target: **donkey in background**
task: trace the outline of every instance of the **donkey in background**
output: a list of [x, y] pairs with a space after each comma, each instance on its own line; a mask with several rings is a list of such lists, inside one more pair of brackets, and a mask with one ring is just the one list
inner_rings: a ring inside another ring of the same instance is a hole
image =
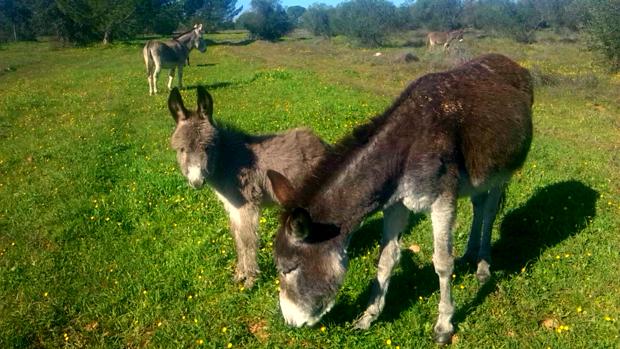
[[463, 39], [464, 29], [457, 30], [448, 32], [429, 32], [427, 35], [427, 49], [431, 49], [438, 45], [443, 45], [444, 51], [448, 48], [453, 41], [457, 40], [457, 41], [462, 43]]
[[313, 325], [333, 306], [337, 291], [342, 284], [348, 263], [347, 248], [353, 232], [366, 216], [378, 210], [384, 211], [383, 235], [377, 273], [367, 310], [356, 320], [355, 327], [367, 329], [383, 309], [392, 269], [400, 259], [399, 235], [408, 223], [409, 211], [430, 211], [433, 233], [433, 262], [440, 286], [439, 316], [434, 327], [434, 338], [439, 343], [450, 343], [454, 329], [451, 319], [454, 313], [450, 282], [454, 262], [452, 252], [452, 228], [455, 217], [457, 196], [469, 196], [475, 210], [465, 258], [477, 264], [477, 277], [483, 282], [489, 278], [491, 230], [497, 213], [499, 200], [511, 176], [524, 162], [530, 147], [532, 132], [531, 108], [533, 101], [532, 83], [528, 71], [504, 56], [490, 53], [450, 71], [423, 76], [409, 85], [401, 95], [383, 114], [355, 130], [352, 135], [335, 146], [300, 187], [275, 170], [267, 172], [276, 196], [285, 209], [275, 241], [275, 257], [280, 280], [280, 306], [286, 322], [294, 326]]
[[212, 188], [228, 213], [231, 231], [236, 244], [237, 256], [235, 278], [236, 282], [245, 281], [244, 285], [249, 288], [253, 285], [259, 270], [256, 260], [259, 241], [257, 230], [261, 208], [277, 202], [266, 174], [267, 169], [276, 169], [291, 179], [295, 185], [300, 185], [302, 180], [320, 160], [326, 151], [326, 145], [309, 130], [299, 128], [278, 134], [254, 136], [235, 130], [216, 126], [213, 117], [213, 99], [203, 86], [199, 86], [197, 90], [198, 102], [196, 111], [190, 111], [185, 108], [179, 90], [175, 88], [171, 91], [168, 102], [169, 109], [176, 123], [176, 127], [171, 138], [172, 148], [176, 150], [179, 167], [192, 188], [200, 188], [207, 182]]
[[180, 35], [176, 38], [168, 41], [163, 42], [154, 40], [148, 41], [143, 48], [143, 55], [146, 67], [149, 86], [149, 95], [157, 94], [157, 80], [159, 73], [162, 68], [170, 69], [167, 88], [171, 91], [172, 83], [176, 69], [178, 72], [178, 86], [182, 89], [182, 83], [183, 67], [187, 62], [189, 65], [189, 55], [192, 49], [196, 48], [203, 53], [206, 51], [206, 42], [202, 36], [202, 24], [196, 24], [193, 29]]

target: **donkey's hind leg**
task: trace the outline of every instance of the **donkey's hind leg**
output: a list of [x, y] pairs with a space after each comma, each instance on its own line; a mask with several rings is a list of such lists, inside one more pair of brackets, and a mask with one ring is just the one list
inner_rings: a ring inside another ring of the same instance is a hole
[[393, 267], [398, 263], [400, 256], [399, 235], [407, 226], [409, 214], [409, 210], [400, 202], [384, 210], [383, 229], [383, 233], [381, 245], [381, 251], [378, 266], [378, 271], [377, 276], [373, 283], [370, 300], [367, 308], [361, 316], [355, 322], [354, 327], [358, 329], [367, 329], [373, 321], [377, 319], [384, 307], [386, 296]]
[[473, 218], [468, 241], [467, 248], [463, 256], [459, 260], [459, 262], [466, 263], [476, 264], [478, 260], [478, 255], [480, 248], [481, 231], [484, 214], [484, 207], [488, 197], [488, 192], [485, 192], [474, 195], [471, 198], [473, 209]]
[[433, 239], [434, 251], [432, 259], [434, 265], [435, 271], [439, 278], [440, 296], [438, 319], [434, 327], [434, 337], [436, 342], [440, 344], [445, 344], [450, 343], [454, 329], [453, 325], [451, 322], [454, 312], [454, 306], [451, 295], [451, 276], [453, 271], [454, 261], [452, 254], [452, 234], [451, 230], [455, 217], [456, 199], [454, 195], [447, 192], [437, 198], [431, 207], [431, 217], [433, 232]]
[[161, 68], [161, 67], [156, 60], [155, 63], [155, 67], [152, 75], [153, 93], [156, 94], [158, 93], [157, 86], [157, 79], [159, 75]]
[[477, 264], [477, 269], [476, 276], [480, 283], [485, 283], [490, 278], [491, 248], [492, 229], [498, 210], [500, 201], [503, 194], [504, 184], [492, 188], [487, 192], [482, 193], [472, 197], [474, 215], [466, 252], [461, 259], [461, 261]]
[[259, 243], [258, 230], [258, 223], [260, 211], [257, 207], [251, 204], [247, 204], [238, 208], [228, 208], [232, 233], [235, 240], [237, 255], [237, 261], [235, 274], [234, 278], [236, 282], [244, 281], [244, 286], [248, 288], [252, 287], [259, 272], [259, 268], [257, 262], [257, 252]]
[[482, 231], [480, 242], [480, 247], [478, 253], [478, 261], [476, 275], [480, 283], [485, 283], [491, 276], [490, 270], [491, 258], [491, 245], [492, 229], [499, 209], [499, 205], [504, 192], [504, 185], [500, 185], [490, 189], [488, 195], [487, 199], [484, 205]]

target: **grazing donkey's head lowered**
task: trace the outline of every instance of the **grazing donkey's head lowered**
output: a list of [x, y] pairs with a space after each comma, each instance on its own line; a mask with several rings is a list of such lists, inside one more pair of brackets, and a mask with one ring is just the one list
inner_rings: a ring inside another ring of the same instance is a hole
[[489, 278], [491, 231], [501, 196], [510, 177], [523, 163], [529, 150], [532, 134], [531, 111], [533, 99], [531, 79], [528, 71], [504, 56], [490, 53], [450, 71], [426, 75], [413, 82], [384, 114], [358, 129], [325, 158], [297, 191], [286, 177], [274, 171], [268, 172], [275, 194], [285, 207], [276, 239], [275, 258], [280, 277], [280, 306], [286, 322], [293, 326], [312, 325], [333, 305], [337, 290], [342, 283], [347, 266], [346, 250], [353, 231], [367, 215], [378, 210], [384, 210], [382, 243], [377, 274], [368, 307], [354, 326], [366, 329], [378, 316], [383, 308], [392, 269], [400, 257], [399, 234], [407, 226], [409, 211], [430, 211], [434, 244], [433, 262], [440, 284], [439, 316], [434, 328], [435, 338], [439, 343], [449, 343], [454, 330], [451, 320], [454, 313], [450, 284], [453, 266], [451, 229], [455, 218], [457, 196], [469, 196], [475, 210], [465, 259], [478, 264], [477, 276], [482, 283]]
[[193, 188], [201, 188], [207, 176], [213, 171], [213, 167], [217, 160], [217, 137], [218, 133], [213, 121], [213, 101], [211, 95], [200, 85], [197, 89], [197, 111], [191, 111], [185, 108], [179, 91], [176, 87], [171, 91], [168, 102], [169, 109], [176, 123], [176, 127], [171, 140], [172, 148], [176, 150], [178, 163], [183, 174]]

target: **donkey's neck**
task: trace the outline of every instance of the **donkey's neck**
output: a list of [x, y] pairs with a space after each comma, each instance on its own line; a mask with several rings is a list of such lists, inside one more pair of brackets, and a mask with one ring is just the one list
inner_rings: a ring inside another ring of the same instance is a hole
[[175, 39], [177, 42], [189, 52], [192, 50], [193, 46], [191, 43], [193, 38], [195, 34], [192, 30], [190, 32], [183, 35]]
[[226, 128], [218, 129], [217, 138], [217, 165], [213, 174], [214, 178], [220, 181], [224, 179], [230, 179], [237, 176], [240, 170], [243, 168], [251, 167], [255, 161], [255, 156], [249, 147], [249, 145], [252, 140], [252, 136], [242, 131]]
[[307, 208], [316, 222], [333, 224], [339, 227], [342, 234], [348, 235], [356, 228], [367, 215], [381, 209], [395, 191], [404, 160], [398, 156], [399, 152], [393, 146], [393, 133], [398, 130], [398, 126], [395, 122], [389, 123], [386, 114], [373, 121], [374, 125], [367, 125], [371, 130], [363, 130], [366, 134], [354, 144], [334, 155], [323, 164], [332, 164], [318, 169], [322, 174], [317, 177], [317, 185], [314, 190], [307, 198]]

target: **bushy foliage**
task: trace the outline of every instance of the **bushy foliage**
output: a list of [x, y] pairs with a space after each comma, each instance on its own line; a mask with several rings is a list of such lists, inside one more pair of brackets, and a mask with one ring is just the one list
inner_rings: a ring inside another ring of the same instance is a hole
[[416, 0], [410, 7], [412, 21], [420, 23], [424, 23], [427, 28], [431, 30], [444, 30], [453, 29], [459, 27], [459, 22], [458, 18], [462, 10], [463, 5], [461, 0]]
[[237, 0], [0, 0], [0, 40], [20, 40], [31, 39], [38, 35], [53, 35], [61, 40], [79, 44], [102, 40], [106, 42], [115, 39], [132, 37], [139, 33], [153, 32], [167, 36], [180, 27], [187, 27], [200, 22], [208, 29], [230, 26], [233, 19], [243, 8], [236, 6]]
[[31, 25], [33, 14], [31, 9], [25, 1], [13, 0], [0, 0], [0, 41], [17, 40], [29, 40], [34, 38], [34, 31]]
[[207, 30], [213, 30], [224, 26], [228, 26], [238, 14], [242, 11], [243, 7], [237, 7], [237, 0], [186, 0], [184, 1], [168, 1], [174, 3], [182, 3], [185, 15], [186, 15], [186, 24], [191, 26], [195, 23], [202, 23]]
[[384, 43], [389, 34], [393, 32], [396, 28], [396, 8], [394, 4], [386, 0], [353, 0], [339, 4], [334, 11], [334, 18], [333, 22], [335, 31], [357, 40], [363, 45], [374, 46], [378, 46]]
[[300, 23], [301, 22], [301, 18], [305, 12], [306, 10], [304, 7], [300, 6], [291, 6], [286, 8], [286, 11], [290, 21], [293, 25], [293, 26], [297, 27]]
[[152, 31], [158, 34], [163, 35], [168, 35], [173, 32], [178, 28], [179, 24], [183, 19], [183, 9], [180, 4], [175, 2], [175, 3], [166, 4], [161, 7], [156, 13], [153, 19], [151, 26]]
[[238, 20], [254, 37], [266, 40], [274, 40], [278, 39], [292, 30], [293, 26], [285, 10], [278, 0], [252, 0], [251, 5], [251, 10], [243, 14]]
[[591, 37], [591, 47], [600, 52], [606, 57], [610, 64], [611, 70], [620, 70], [620, 0], [588, 0], [587, 6], [589, 14], [589, 18], [586, 23], [586, 29]]
[[333, 36], [332, 19], [334, 8], [323, 4], [314, 4], [309, 6], [301, 18], [301, 25], [315, 35], [327, 37]]

